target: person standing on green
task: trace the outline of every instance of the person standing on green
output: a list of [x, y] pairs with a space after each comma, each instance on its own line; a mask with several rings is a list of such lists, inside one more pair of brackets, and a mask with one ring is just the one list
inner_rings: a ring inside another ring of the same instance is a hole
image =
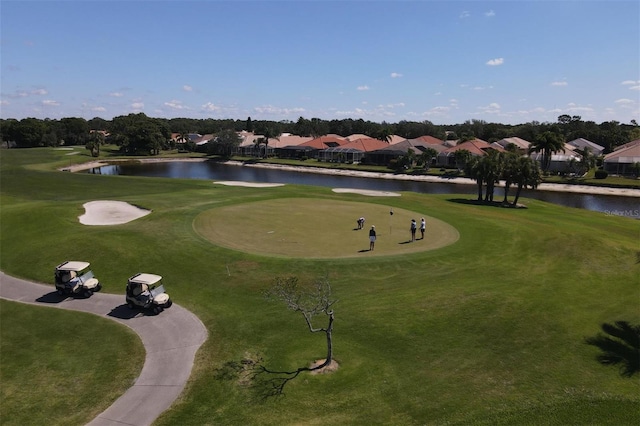
[[421, 239], [423, 239], [425, 238], [426, 222], [424, 218], [421, 218], [420, 228], [421, 234]]
[[372, 251], [374, 250], [374, 247], [376, 239], [376, 234], [375, 225], [372, 225], [369, 232], [370, 248], [369, 250]]

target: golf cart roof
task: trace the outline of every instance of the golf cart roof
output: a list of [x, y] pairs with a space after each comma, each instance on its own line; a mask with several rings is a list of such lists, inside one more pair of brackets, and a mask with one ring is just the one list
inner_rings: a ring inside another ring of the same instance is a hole
[[78, 261], [67, 261], [62, 263], [56, 267], [57, 270], [66, 271], [73, 271], [78, 272], [90, 266], [90, 262]]
[[129, 283], [137, 283], [150, 285], [154, 284], [158, 282], [162, 279], [162, 276], [148, 273], [139, 273], [129, 278]]

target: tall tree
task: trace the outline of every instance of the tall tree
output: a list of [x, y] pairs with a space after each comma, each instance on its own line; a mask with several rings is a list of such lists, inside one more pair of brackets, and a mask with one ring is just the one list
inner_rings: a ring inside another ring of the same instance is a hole
[[[277, 396], [282, 395], [284, 387], [288, 382], [296, 377], [301, 373], [318, 370], [331, 365], [333, 358], [333, 337], [334, 312], [332, 306], [338, 301], [332, 298], [330, 282], [326, 278], [318, 279], [313, 284], [302, 285], [296, 276], [277, 277], [270, 289], [265, 292], [265, 296], [269, 299], [284, 302], [287, 308], [302, 315], [310, 332], [315, 333], [321, 332], [325, 334], [326, 346], [326, 355], [323, 361], [311, 367], [300, 367], [291, 371], [278, 371], [270, 370], [263, 365], [257, 366], [257, 374], [266, 373], [274, 376], [266, 382], [269, 386], [266, 396]], [[314, 316], [326, 315], [327, 324], [323, 327], [314, 326]]]
[[542, 180], [540, 169], [537, 162], [528, 156], [523, 156], [518, 159], [518, 165], [517, 163], [518, 172], [516, 176], [517, 191], [512, 205], [516, 207], [520, 196], [522, 189], [528, 186], [535, 190]]
[[384, 126], [379, 129], [375, 134], [376, 134], [375, 139], [377, 139], [381, 141], [386, 143], [390, 143], [391, 142], [393, 133], [391, 128], [387, 126]]
[[509, 151], [504, 154], [502, 154], [503, 158], [503, 165], [502, 169], [501, 178], [505, 181], [504, 188], [504, 196], [503, 203], [506, 204], [508, 203], [508, 195], [511, 185], [517, 180], [518, 172], [518, 165], [519, 155], [512, 151]]
[[459, 169], [464, 169], [466, 165], [466, 164], [472, 157], [472, 156], [471, 152], [465, 149], [459, 149], [455, 151], [454, 152], [454, 156], [456, 167]]
[[241, 143], [241, 138], [234, 129], [227, 129], [219, 132], [214, 139], [207, 144], [207, 151], [211, 154], [220, 155], [226, 158], [231, 157]]
[[100, 148], [105, 142], [105, 137], [103, 133], [99, 131], [91, 131], [87, 138], [86, 147], [91, 153], [92, 157], [98, 157], [100, 154]]
[[541, 166], [544, 171], [548, 171], [551, 161], [552, 155], [562, 150], [564, 143], [563, 137], [556, 133], [550, 131], [546, 131], [536, 137], [530, 148], [529, 152], [540, 152], [542, 156]]

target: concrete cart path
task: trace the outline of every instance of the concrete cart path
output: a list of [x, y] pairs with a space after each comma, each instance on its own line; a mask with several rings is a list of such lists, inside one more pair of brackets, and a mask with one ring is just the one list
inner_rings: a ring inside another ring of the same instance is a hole
[[146, 351], [145, 361], [141, 372], [134, 385], [130, 388], [108, 408], [88, 424], [92, 426], [150, 425], [159, 415], [169, 408], [181, 393], [191, 373], [196, 352], [207, 338], [207, 330], [199, 319], [193, 314], [175, 303], [157, 316], [145, 316], [142, 312], [130, 310], [124, 302], [124, 295], [119, 295], [96, 293], [87, 299], [58, 296], [53, 285], [44, 285], [12, 277], [0, 271], [0, 298], [44, 306], [87, 312], [112, 319], [133, 329], [140, 337]]

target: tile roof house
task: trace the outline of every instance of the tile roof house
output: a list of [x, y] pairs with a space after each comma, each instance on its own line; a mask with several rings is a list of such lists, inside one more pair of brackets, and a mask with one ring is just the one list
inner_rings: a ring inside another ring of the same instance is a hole
[[505, 149], [511, 144], [515, 146], [518, 152], [524, 153], [527, 152], [531, 144], [530, 142], [525, 140], [518, 137], [511, 137], [509, 138], [504, 138], [493, 143], [492, 145], [497, 145]]
[[470, 152], [472, 156], [477, 156], [481, 157], [487, 155], [487, 151], [495, 151], [504, 152], [505, 150], [499, 146], [494, 146], [483, 140], [475, 138], [475, 139], [466, 141], [444, 150], [439, 154], [437, 164], [439, 165], [452, 167], [456, 165], [455, 156], [455, 152], [461, 150], [466, 150]]
[[420, 140], [431, 145], [443, 145], [444, 147], [444, 141], [442, 140], [429, 135], [424, 135], [414, 139]]
[[343, 137], [333, 136], [322, 136], [314, 139], [306, 138], [307, 140], [298, 144], [294, 144], [285, 146], [276, 150], [277, 155], [282, 158], [300, 158], [304, 157], [311, 158], [317, 158], [319, 152], [325, 149], [340, 146], [349, 142]]
[[[551, 155], [548, 171], [562, 173], [570, 171], [572, 161], [581, 161], [582, 157], [581, 155], [575, 152], [576, 147], [565, 143], [563, 149]], [[542, 164], [543, 155], [541, 152], [529, 153], [529, 157], [537, 161]]]
[[373, 138], [365, 137], [366, 138], [361, 138], [336, 147], [328, 148], [319, 152], [319, 159], [323, 161], [336, 162], [360, 162], [366, 153], [378, 149], [389, 146], [389, 144]]
[[583, 149], [588, 148], [593, 155], [599, 156], [603, 153], [605, 148], [599, 145], [587, 140], [583, 138], [578, 138], [567, 143], [572, 146], [578, 149]]
[[413, 150], [416, 156], [419, 156], [428, 149], [432, 149], [439, 153], [447, 148], [441, 144], [433, 144], [426, 142], [420, 138], [414, 139], [405, 139], [405, 140], [370, 152], [365, 155], [367, 164], [388, 165], [392, 159], [396, 159], [402, 155], [406, 155], [409, 149]]
[[640, 163], [640, 139], [628, 143], [618, 148], [604, 157], [604, 170], [612, 174], [627, 176], [633, 176], [638, 172], [634, 167], [635, 163]]

